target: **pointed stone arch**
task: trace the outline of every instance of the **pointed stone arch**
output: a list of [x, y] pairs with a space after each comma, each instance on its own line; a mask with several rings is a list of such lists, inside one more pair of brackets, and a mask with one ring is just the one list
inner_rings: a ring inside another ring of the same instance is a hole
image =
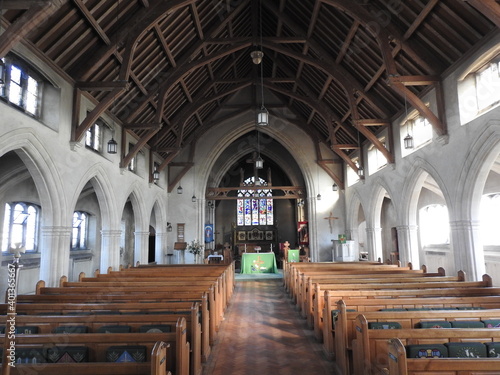
[[[404, 225], [399, 234], [400, 252], [400, 257], [403, 264], [410, 263], [416, 268], [420, 268], [424, 259], [424, 255], [420, 250], [418, 234], [418, 201], [426, 179], [430, 176], [437, 184], [448, 209], [450, 220], [453, 216], [453, 208], [451, 198], [444, 182], [432, 165], [418, 156], [413, 162], [406, 177], [403, 189], [401, 211], [401, 221]], [[453, 242], [451, 237], [450, 242], [450, 248], [453, 253]], [[445, 270], [449, 273], [455, 270]]]
[[40, 260], [40, 279], [44, 280], [48, 286], [58, 285], [58, 275], [67, 274], [69, 262], [69, 235], [68, 237], [66, 201], [64, 191], [62, 187], [64, 184], [55, 165], [45, 147], [30, 130], [21, 128], [8, 133], [2, 137], [0, 144], [0, 156], [11, 151], [15, 152], [25, 165], [35, 184], [43, 212], [41, 219], [40, 226], [42, 233], [39, 244]]

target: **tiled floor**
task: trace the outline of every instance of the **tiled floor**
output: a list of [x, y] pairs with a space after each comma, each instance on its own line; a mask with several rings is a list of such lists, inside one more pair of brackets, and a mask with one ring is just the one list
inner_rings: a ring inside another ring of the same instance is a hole
[[305, 320], [301, 318], [282, 286], [282, 280], [278, 279], [267, 280], [237, 281], [234, 295], [218, 334], [218, 338], [209, 360], [204, 366], [203, 375], [338, 375], [334, 362], [327, 360], [323, 354], [321, 345], [314, 339], [312, 330], [308, 329]]

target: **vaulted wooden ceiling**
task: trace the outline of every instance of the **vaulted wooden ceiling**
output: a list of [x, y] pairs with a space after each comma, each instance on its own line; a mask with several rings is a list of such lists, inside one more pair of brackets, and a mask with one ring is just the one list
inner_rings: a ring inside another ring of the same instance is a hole
[[[252, 63], [250, 52], [258, 49], [263, 51], [262, 80], [266, 95], [280, 100], [268, 107], [271, 117], [291, 115], [289, 120], [306, 130], [316, 144], [326, 144], [333, 152], [324, 158], [318, 153], [318, 161], [341, 159], [353, 166], [349, 155], [365, 140], [372, 142], [393, 162], [391, 139], [387, 150], [376, 137], [405, 106], [405, 100], [427, 118], [438, 135], [446, 134], [440, 82], [449, 70], [495, 34], [500, 24], [500, 8], [498, 1], [486, 0], [172, 0], [0, 0], [3, 11], [2, 27], [5, 31], [0, 41], [0, 56], [4, 56], [18, 43], [24, 43], [75, 85], [75, 99], [84, 94], [96, 103], [96, 108], [82, 121], [74, 120], [74, 140], [81, 139], [86, 130], [106, 111], [117, 118], [126, 130], [138, 138], [137, 146], [121, 159], [124, 166], [143, 147], [149, 147], [164, 159], [162, 170], [185, 147], [201, 137], [220, 121], [229, 119], [245, 110], [260, 108], [261, 67]], [[226, 105], [236, 93], [249, 88], [253, 90], [255, 101], [239, 108]], [[439, 104], [436, 113], [428, 109], [420, 98], [435, 87]]]

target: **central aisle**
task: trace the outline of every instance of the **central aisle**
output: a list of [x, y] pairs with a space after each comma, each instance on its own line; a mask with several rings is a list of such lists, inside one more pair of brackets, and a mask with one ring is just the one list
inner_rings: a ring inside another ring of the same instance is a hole
[[283, 279], [269, 279], [267, 280], [237, 281], [235, 291], [220, 328], [217, 340], [209, 360], [204, 366], [203, 375], [318, 375], [337, 375], [335, 363], [327, 360], [322, 351], [322, 346], [314, 339], [312, 330], [308, 329], [305, 320], [301, 318], [282, 287]]

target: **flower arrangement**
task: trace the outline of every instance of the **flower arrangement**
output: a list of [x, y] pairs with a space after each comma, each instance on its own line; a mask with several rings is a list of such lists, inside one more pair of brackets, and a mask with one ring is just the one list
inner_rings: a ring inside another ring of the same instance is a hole
[[193, 240], [187, 247], [188, 251], [193, 254], [197, 255], [202, 253], [204, 249], [204, 246], [197, 240]]

